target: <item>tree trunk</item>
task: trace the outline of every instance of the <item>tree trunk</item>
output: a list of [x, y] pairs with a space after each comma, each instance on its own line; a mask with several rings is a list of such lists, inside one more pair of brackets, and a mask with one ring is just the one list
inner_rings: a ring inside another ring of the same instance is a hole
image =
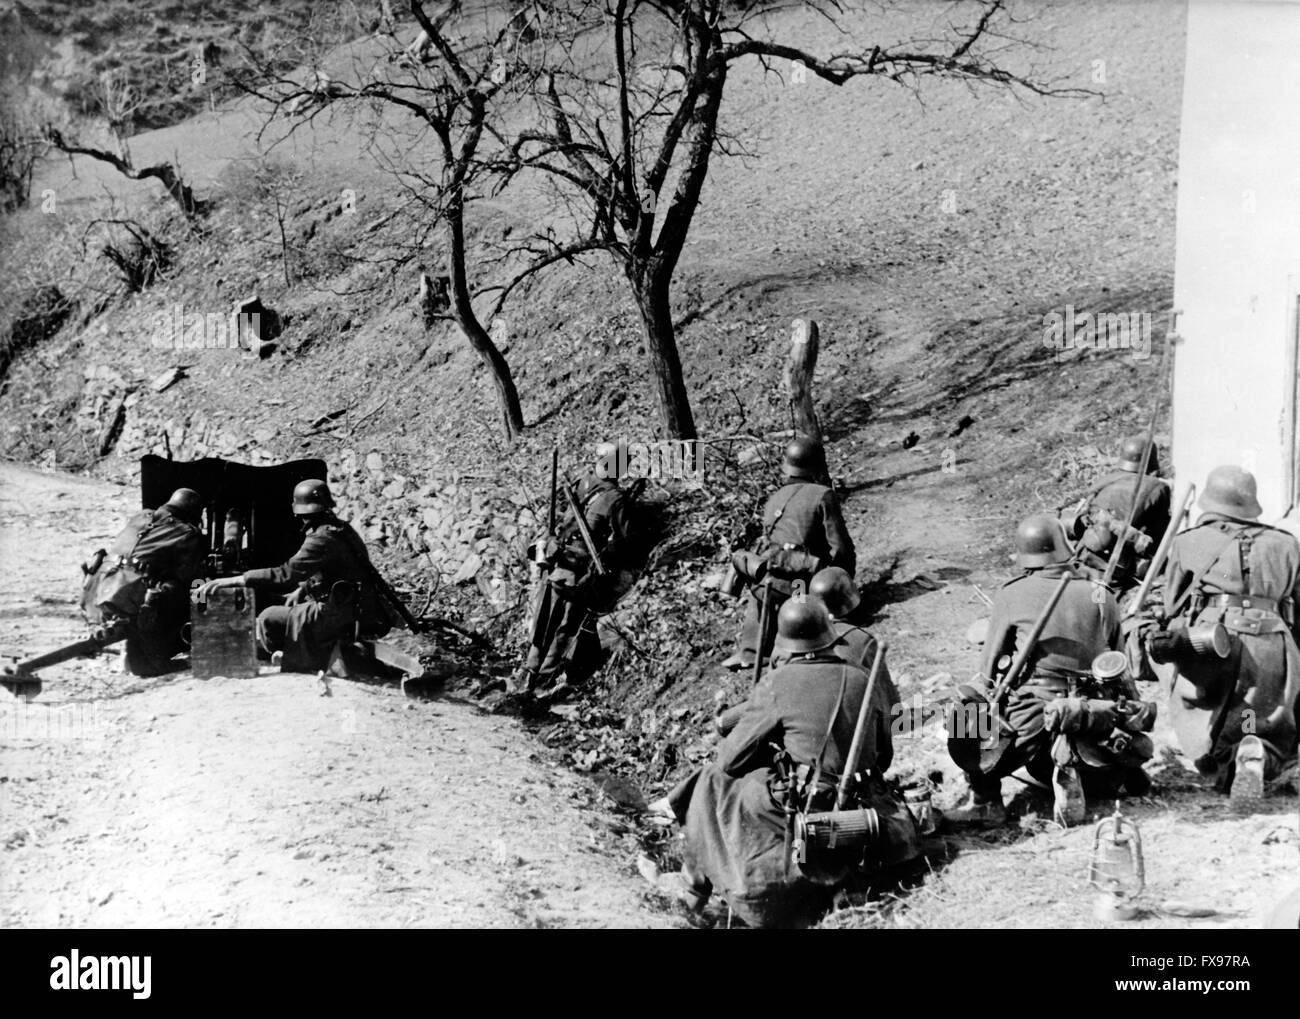
[[650, 265], [639, 267], [641, 272], [630, 275], [643, 324], [654, 376], [661, 421], [670, 438], [695, 441], [697, 433], [684, 380], [675, 334], [670, 297], [671, 270], [652, 261]]
[[452, 313], [463, 334], [488, 368], [495, 386], [506, 440], [511, 442], [522, 433], [525, 427], [519, 398], [508, 363], [482, 324], [473, 308], [466, 275], [466, 254], [462, 210], [454, 201], [449, 207], [446, 214], [449, 272], [451, 280]]
[[784, 380], [789, 398], [794, 432], [815, 440], [821, 450], [817, 481], [828, 483], [829, 475], [820, 425], [816, 412], [812, 389], [819, 348], [819, 327], [814, 320], [796, 319], [793, 325], [790, 350]]

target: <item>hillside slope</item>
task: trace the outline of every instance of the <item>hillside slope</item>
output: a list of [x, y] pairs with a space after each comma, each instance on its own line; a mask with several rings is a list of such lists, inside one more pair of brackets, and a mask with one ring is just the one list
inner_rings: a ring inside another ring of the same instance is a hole
[[[544, 734], [560, 743], [585, 737], [571, 754], [582, 766], [625, 769], [653, 788], [710, 749], [702, 734], [720, 684], [735, 698], [741, 686], [716, 674], [740, 615], [709, 586], [732, 548], [749, 534], [789, 419], [779, 382], [792, 317], [813, 316], [823, 327], [817, 398], [861, 568], [905, 696], [938, 692], [937, 674], [969, 671], [975, 659], [962, 634], [983, 608], [971, 585], [989, 590], [1006, 577], [1013, 525], [1024, 513], [1069, 502], [1103, 466], [1120, 436], [1146, 426], [1171, 296], [1183, 4], [1074, 1], [1018, 5], [1045, 72], [1105, 93], [1085, 100], [1045, 99], [927, 81], [919, 97], [885, 81], [836, 87], [739, 69], [725, 101], [724, 122], [752, 145], [752, 158], [716, 160], [677, 280], [675, 303], [686, 375], [701, 430], [714, 454], [701, 492], [666, 483], [677, 535], [612, 622], [624, 636], [586, 706]], [[273, 212], [248, 183], [268, 158], [255, 153], [259, 109], [246, 101], [134, 139], [138, 159], [179, 154], [188, 174], [218, 206], [207, 237], [179, 237], [171, 275], [143, 295], [107, 306], [16, 361], [0, 401], [2, 455], [65, 464], [128, 480], [141, 452], [215, 453], [258, 462], [298, 455], [324, 456], [346, 507], [405, 591], [421, 597], [440, 577], [437, 598], [445, 613], [484, 629], [508, 652], [519, 645], [526, 581], [521, 555], [542, 510], [551, 447], [575, 470], [605, 436], [650, 441], [657, 433], [637, 316], [611, 267], [599, 261], [539, 279], [502, 317], [530, 431], [509, 449], [497, 438], [491, 385], [473, 353], [451, 330], [424, 331], [416, 312], [413, 266], [390, 273], [382, 240], [401, 199], [393, 182], [364, 158], [364, 140], [343, 117], [321, 116], [271, 152], [281, 178], [290, 180], [290, 239], [301, 247], [286, 285]], [[37, 185], [60, 196], [60, 215], [25, 214], [12, 224], [12, 264], [37, 247], [77, 254], [73, 227], [103, 208], [104, 187], [123, 206], [165, 223], [156, 194], [86, 163], [46, 162]], [[265, 362], [224, 351], [155, 351], [147, 341], [159, 311], [222, 312], [253, 291], [290, 318], [278, 352]], [[1153, 356], [1131, 350], [1055, 352], [1044, 345], [1044, 316], [1066, 310], [1149, 314]], [[868, 37], [923, 32], [942, 9], [918, 2], [860, 28]], [[930, 737], [900, 754], [904, 771], [944, 767], [940, 746]], [[500, 230], [531, 212], [504, 202], [482, 207], [476, 230]], [[838, 44], [832, 29], [791, 20], [791, 36], [816, 47]], [[116, 400], [128, 406], [109, 456], [94, 454]], [[145, 384], [176, 363], [187, 377], [158, 394]]]

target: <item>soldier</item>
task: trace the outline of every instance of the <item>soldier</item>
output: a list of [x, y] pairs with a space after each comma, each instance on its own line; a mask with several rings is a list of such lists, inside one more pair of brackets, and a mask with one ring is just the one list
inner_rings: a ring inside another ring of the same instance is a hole
[[844, 523], [838, 497], [831, 488], [815, 482], [825, 460], [820, 444], [802, 435], [788, 443], [781, 470], [788, 481], [769, 498], [763, 512], [763, 537], [755, 553], [739, 555], [732, 560], [747, 581], [745, 617], [734, 653], [722, 664], [729, 669], [753, 668], [756, 653], [765, 657], [770, 653], [780, 607], [799, 585], [804, 590], [814, 574], [826, 566], [839, 566], [851, 575], [856, 567], [856, 551]]
[[[853, 765], [847, 758], [869, 677], [834, 653], [839, 639], [823, 606], [811, 599], [788, 599], [780, 612], [774, 650], [789, 657], [752, 696], [736, 726], [722, 744], [714, 762], [692, 773], [651, 809], [668, 809], [684, 829], [683, 871], [671, 874], [646, 873], [660, 888], [699, 910], [716, 889], [735, 913], [751, 926], [786, 926], [806, 923], [827, 906], [832, 888], [850, 874], [863, 851], [806, 868], [791, 861], [784, 801], [791, 783], [808, 784], [816, 777], [813, 810], [830, 809], [840, 774]], [[902, 804], [882, 781], [892, 758], [888, 718], [878, 709], [869, 714], [856, 771], [867, 776], [859, 802], [878, 811], [880, 838], [868, 851], [878, 864], [897, 864], [913, 858], [920, 852], [915, 827]]]
[[200, 528], [203, 506], [201, 497], [188, 487], [174, 491], [166, 504], [155, 510], [143, 510], [132, 516], [107, 553], [102, 550], [82, 569], [86, 576], [82, 602], [83, 611], [104, 628], [122, 627], [127, 631], [125, 662], [127, 670], [136, 676], [149, 677], [174, 671], [173, 657], [184, 648], [184, 626], [189, 620], [189, 585], [202, 571], [206, 546]]
[[627, 465], [626, 445], [604, 442], [597, 448], [596, 464], [584, 474], [575, 489], [575, 497], [605, 572], [599, 573], [570, 509], [539, 563], [547, 573], [534, 616], [533, 632], [526, 660], [511, 683], [510, 692], [545, 700], [556, 700], [587, 679], [600, 667], [603, 654], [596, 628], [597, 615], [610, 610], [638, 578], [634, 569], [644, 551], [637, 544], [634, 522], [636, 496], [619, 485]]
[[1150, 740], [1139, 736], [1154, 724], [1154, 705], [1140, 702], [1131, 681], [1110, 675], [1093, 678], [1094, 660], [1103, 652], [1117, 649], [1120, 620], [1114, 596], [1108, 589], [1076, 575], [1068, 565], [1069, 553], [1060, 524], [1054, 517], [1037, 515], [1022, 520], [1016, 535], [1017, 561], [1025, 572], [1005, 584], [994, 599], [980, 675], [990, 683], [1005, 671], [1063, 577], [1072, 577], [1044, 627], [1014, 688], [1006, 693], [1005, 703], [990, 705], [983, 692], [969, 686], [961, 687], [963, 714], [950, 724], [949, 750], [953, 760], [966, 772], [971, 792], [967, 802], [947, 815], [955, 822], [1002, 823], [1006, 817], [1001, 795], [1001, 780], [1023, 766], [1031, 777], [1054, 791], [1054, 818], [1064, 826], [1084, 821], [1086, 807], [1080, 769], [1114, 787], [1121, 782], [1139, 795], [1149, 787], [1140, 765], [1151, 754]]
[[[835, 631], [840, 640], [836, 647], [836, 653], [846, 660], [869, 672], [874, 661], [877, 645], [875, 638], [865, 628], [864, 607], [860, 593], [849, 574], [839, 567], [829, 567], [815, 574], [809, 585], [808, 594], [822, 603], [830, 614]], [[886, 663], [882, 662], [879, 679], [887, 717], [892, 717], [893, 708], [899, 701], [897, 689], [891, 677]]]
[[1144, 437], [1124, 439], [1116, 470], [1101, 478], [1087, 495], [1084, 509], [1076, 515], [1068, 515], [1063, 519], [1068, 537], [1077, 542], [1076, 562], [1087, 575], [1101, 577], [1105, 572], [1118, 533], [1123, 530], [1133, 504], [1134, 490], [1138, 488], [1138, 499], [1130, 535], [1113, 574], [1114, 587], [1123, 594], [1140, 582], [1154, 552], [1171, 521], [1169, 483], [1158, 476], [1158, 449], [1153, 443], [1146, 464], [1141, 463], [1147, 447]]
[[336, 642], [353, 640], [357, 636], [382, 636], [391, 626], [375, 584], [374, 571], [364, 544], [356, 532], [333, 513], [334, 501], [325, 481], [313, 479], [300, 482], [293, 491], [293, 510], [305, 537], [298, 551], [280, 567], [249, 570], [238, 576], [210, 581], [204, 588], [204, 594], [218, 588], [241, 587], [274, 592], [291, 591], [284, 605], [266, 607], [257, 618], [258, 642], [267, 653], [282, 651], [282, 669], [316, 671], [328, 667]]
[[[1164, 613], [1173, 635], [1192, 640], [1193, 653], [1163, 655], [1157, 645], [1169, 643], [1169, 634], [1148, 635], [1148, 649], [1156, 661], [1174, 658], [1166, 677], [1172, 723], [1181, 746], [1201, 773], [1215, 776], [1219, 791], [1228, 791], [1234, 806], [1248, 810], [1262, 798], [1265, 780], [1275, 778], [1297, 755], [1296, 709], [1300, 685], [1300, 657], [1294, 637], [1295, 605], [1300, 585], [1300, 545], [1291, 534], [1261, 523], [1254, 475], [1233, 465], [1212, 469], [1197, 504], [1204, 511], [1195, 525], [1173, 538], [1164, 585]], [[1217, 622], [1228, 632], [1227, 656], [1220, 659], [1198, 635], [1210, 632]]]

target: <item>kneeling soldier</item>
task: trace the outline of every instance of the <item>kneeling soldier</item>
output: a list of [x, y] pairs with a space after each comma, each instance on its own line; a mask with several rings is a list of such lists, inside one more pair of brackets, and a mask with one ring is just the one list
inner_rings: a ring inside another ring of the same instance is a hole
[[851, 575], [856, 563], [856, 549], [844, 523], [839, 498], [831, 487], [816, 482], [825, 457], [820, 443], [800, 435], [787, 444], [781, 470], [787, 481], [768, 499], [763, 512], [763, 536], [755, 552], [733, 555], [733, 565], [746, 583], [745, 616], [733, 653], [722, 665], [731, 670], [753, 667], [756, 654], [766, 660], [772, 649], [778, 612], [785, 601], [800, 588], [805, 589], [814, 574], [825, 566], [839, 566]]
[[[1106, 784], [1112, 793], [1122, 782], [1129, 791], [1142, 795], [1149, 786], [1140, 765], [1152, 755], [1150, 740], [1143, 734], [1154, 725], [1155, 705], [1141, 701], [1122, 661], [1111, 658], [1093, 664], [1103, 652], [1116, 650], [1119, 640], [1119, 613], [1111, 591], [1074, 574], [1068, 565], [1069, 553], [1059, 521], [1047, 516], [1032, 516], [1021, 522], [1016, 535], [1017, 559], [1024, 573], [1003, 585], [994, 601], [980, 674], [994, 684], [992, 697], [968, 685], [960, 688], [962, 714], [951, 719], [949, 747], [952, 758], [968, 775], [970, 800], [947, 815], [954, 822], [1002, 823], [1006, 816], [1001, 797], [1001, 780], [1023, 766], [1030, 777], [1054, 789], [1054, 819], [1065, 825], [1081, 823], [1087, 814], [1081, 772], [1095, 785]], [[1013, 655], [1024, 659], [1017, 676], [1007, 676]], [[1041, 619], [1037, 641], [1029, 640]]]
[[383, 636], [390, 624], [374, 582], [374, 571], [361, 538], [333, 513], [334, 501], [325, 482], [313, 479], [300, 482], [293, 491], [293, 511], [305, 536], [296, 554], [279, 567], [250, 570], [240, 576], [210, 581], [203, 590], [245, 586], [256, 590], [291, 591], [285, 605], [265, 608], [257, 618], [258, 641], [266, 652], [283, 651], [282, 669], [314, 671], [328, 667], [335, 644], [362, 636]]
[[1194, 526], [1176, 536], [1170, 550], [1164, 590], [1164, 612], [1170, 631], [1147, 637], [1152, 660], [1173, 666], [1167, 672], [1171, 721], [1182, 748], [1203, 774], [1215, 776], [1220, 791], [1228, 791], [1236, 807], [1249, 810], [1262, 796], [1265, 780], [1275, 778], [1297, 757], [1297, 699], [1300, 695], [1300, 655], [1294, 635], [1296, 598], [1300, 595], [1300, 545], [1291, 534], [1257, 522], [1261, 512], [1254, 475], [1231, 465], [1213, 469], [1197, 504], [1205, 511]]
[[[780, 612], [774, 650], [789, 659], [773, 670], [756, 690], [712, 763], [692, 773], [669, 794], [665, 803], [683, 826], [684, 868], [680, 873], [660, 876], [661, 886], [699, 909], [716, 889], [738, 916], [751, 926], [786, 926], [807, 923], [828, 905], [832, 889], [867, 862], [876, 866], [902, 863], [919, 855], [916, 827], [900, 798], [885, 784], [883, 776], [892, 758], [888, 715], [880, 708], [878, 686], [866, 711], [857, 761], [849, 760], [858, 719], [870, 685], [868, 674], [835, 655], [838, 640], [824, 607], [810, 599], [788, 599]], [[846, 807], [863, 808], [873, 827], [867, 842], [792, 859], [795, 808], [825, 811], [835, 808], [837, 781], [845, 774], [860, 776]]]
[[82, 569], [85, 574], [82, 607], [92, 623], [99, 625], [101, 633], [115, 629], [126, 632], [125, 666], [131, 674], [148, 678], [175, 670], [172, 658], [186, 646], [183, 631], [189, 620], [189, 590], [191, 582], [201, 574], [206, 547], [200, 528], [203, 508], [201, 496], [189, 488], [177, 489], [163, 507], [134, 514], [107, 553], [101, 551]]

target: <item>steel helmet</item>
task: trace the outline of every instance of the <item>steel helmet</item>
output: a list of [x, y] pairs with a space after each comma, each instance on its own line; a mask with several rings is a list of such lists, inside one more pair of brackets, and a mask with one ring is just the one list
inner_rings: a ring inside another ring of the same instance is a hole
[[1042, 513], [1025, 518], [1018, 527], [1015, 541], [1018, 564], [1024, 568], [1037, 568], [1066, 562], [1070, 556], [1061, 523], [1055, 518]]
[[293, 515], [308, 515], [322, 513], [332, 508], [335, 504], [326, 482], [319, 479], [308, 479], [297, 484], [293, 493]]
[[833, 618], [842, 618], [859, 606], [861, 601], [859, 591], [848, 572], [841, 568], [832, 566], [819, 571], [811, 579], [808, 590], [809, 597], [819, 599]]
[[1233, 465], [1215, 467], [1209, 474], [1204, 490], [1198, 499], [1198, 505], [1204, 510], [1239, 519], [1254, 520], [1261, 515], [1262, 509], [1257, 499], [1256, 480], [1252, 473]]
[[1145, 470], [1140, 467], [1146, 447], [1146, 439], [1142, 437], [1131, 437], [1125, 439], [1121, 445], [1118, 463], [1120, 469], [1128, 472], [1149, 474], [1157, 471], [1159, 466], [1158, 459], [1158, 446], [1153, 442], [1150, 449]]
[[172, 513], [177, 518], [195, 525], [201, 520], [203, 505], [202, 497], [194, 490], [189, 488], [178, 488], [172, 494], [165, 505]]
[[822, 469], [823, 461], [823, 451], [817, 440], [801, 435], [792, 439], [786, 448], [781, 469], [785, 476], [797, 479], [814, 479]]
[[772, 651], [794, 654], [812, 653], [828, 648], [838, 642], [839, 638], [835, 632], [828, 612], [820, 601], [804, 597], [792, 597], [781, 607], [777, 621], [777, 634]]

